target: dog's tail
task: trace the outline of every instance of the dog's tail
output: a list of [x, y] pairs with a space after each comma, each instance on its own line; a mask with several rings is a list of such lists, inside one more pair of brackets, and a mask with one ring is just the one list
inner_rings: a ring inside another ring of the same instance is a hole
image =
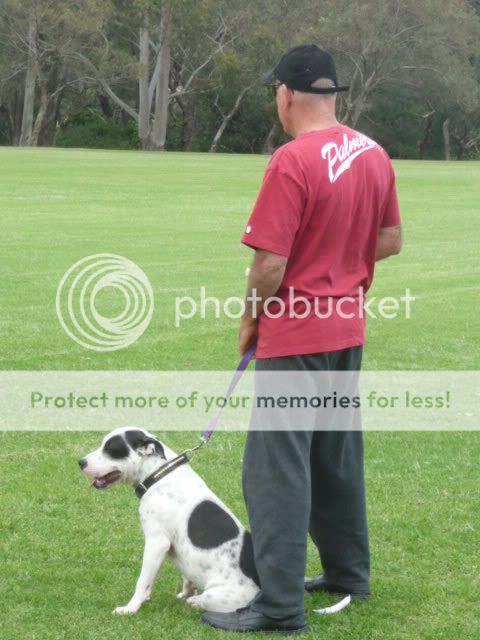
[[329, 607], [324, 608], [314, 609], [314, 612], [320, 614], [332, 614], [337, 613], [347, 607], [351, 602], [351, 597], [352, 596], [348, 595], [340, 601], [334, 605]]

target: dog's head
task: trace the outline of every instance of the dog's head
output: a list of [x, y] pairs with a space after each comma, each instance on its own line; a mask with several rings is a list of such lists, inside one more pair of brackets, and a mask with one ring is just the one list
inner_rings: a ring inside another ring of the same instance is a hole
[[87, 455], [79, 461], [80, 468], [92, 480], [91, 485], [97, 489], [104, 489], [114, 484], [125, 482], [133, 485], [144, 477], [146, 467], [153, 467], [152, 462], [159, 464], [166, 459], [164, 448], [160, 442], [151, 434], [144, 430], [131, 428], [122, 428], [109, 433], [104, 439], [100, 447]]

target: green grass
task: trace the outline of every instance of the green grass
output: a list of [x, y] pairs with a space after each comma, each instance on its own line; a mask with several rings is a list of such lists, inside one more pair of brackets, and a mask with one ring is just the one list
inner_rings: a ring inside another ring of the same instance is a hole
[[[257, 192], [267, 157], [64, 150], [0, 149], [0, 198], [3, 270], [0, 293], [1, 369], [229, 369], [235, 366], [237, 325], [233, 320], [194, 319], [174, 329], [173, 296], [198, 294], [201, 285], [220, 298], [242, 294], [250, 252], [237, 242]], [[113, 617], [110, 610], [129, 600], [138, 574], [143, 549], [135, 496], [125, 487], [105, 494], [90, 492], [76, 466], [76, 460], [100, 441], [97, 433], [0, 433], [0, 637], [30, 640], [76, 639], [91, 640], [222, 637], [199, 623], [199, 614], [174, 598], [181, 581], [173, 566], [164, 566], [150, 603], [134, 617]], [[479, 438], [477, 433], [367, 433], [366, 458], [373, 565], [373, 598], [332, 618], [309, 615], [313, 635], [338, 640], [346, 638], [381, 640], [478, 638], [480, 520], [478, 478]], [[477, 369], [480, 359], [478, 306], [480, 163], [396, 162], [405, 233], [405, 248], [402, 255], [379, 265], [372, 295], [399, 295], [408, 287], [416, 297], [411, 320], [370, 320], [364, 367], [372, 369]], [[83, 349], [66, 336], [55, 318], [55, 292], [62, 274], [77, 259], [99, 252], [114, 252], [136, 261], [149, 276], [157, 297], [152, 324], [138, 342], [122, 352], [96, 353]], [[213, 489], [246, 521], [240, 481], [243, 434], [219, 433], [194, 464]], [[197, 433], [166, 433], [163, 439], [178, 450], [194, 443]], [[307, 610], [331, 602], [327, 595], [306, 596]], [[314, 549], [310, 546], [307, 570], [312, 575], [318, 570]]]

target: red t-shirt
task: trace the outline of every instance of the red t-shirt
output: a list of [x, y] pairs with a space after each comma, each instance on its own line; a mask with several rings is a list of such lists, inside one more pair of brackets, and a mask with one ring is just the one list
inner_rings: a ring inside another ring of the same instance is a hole
[[[317, 353], [361, 345], [365, 342], [365, 322], [359, 301], [370, 286], [373, 278], [378, 233], [380, 228], [400, 225], [400, 219], [394, 172], [388, 154], [371, 139], [345, 126], [338, 125], [328, 129], [305, 133], [277, 150], [269, 162], [258, 197], [242, 238], [244, 244], [288, 257], [284, 278], [276, 295], [280, 300], [269, 303], [268, 313], [262, 313], [259, 320], [258, 358]], [[308, 302], [294, 299], [304, 297]]]

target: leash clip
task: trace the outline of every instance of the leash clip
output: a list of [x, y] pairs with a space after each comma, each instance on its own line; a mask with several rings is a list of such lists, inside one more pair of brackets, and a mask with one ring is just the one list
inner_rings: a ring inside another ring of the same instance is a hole
[[[201, 435], [197, 445], [184, 451], [181, 455], [185, 455], [189, 460], [195, 456], [198, 452], [210, 439], [221, 416], [223, 406], [218, 409], [205, 430]], [[256, 351], [256, 343], [253, 343], [245, 353], [237, 367], [225, 395], [225, 400], [228, 400], [243, 374], [247, 368]]]
[[202, 435], [199, 440], [199, 443], [195, 446], [191, 448], [184, 451], [184, 452], [189, 458], [189, 459], [193, 458], [204, 445], [208, 442], [208, 438]]

